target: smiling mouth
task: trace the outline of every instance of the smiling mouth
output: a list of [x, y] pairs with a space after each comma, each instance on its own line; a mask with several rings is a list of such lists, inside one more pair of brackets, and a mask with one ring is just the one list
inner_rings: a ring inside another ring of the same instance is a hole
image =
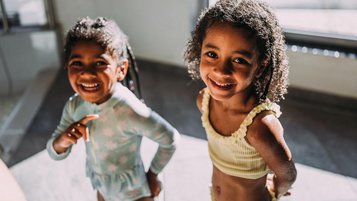
[[97, 83], [81, 83], [79, 84], [82, 90], [88, 92], [93, 92], [98, 90], [99, 88], [99, 84]]
[[214, 87], [224, 90], [228, 90], [232, 88], [235, 84], [229, 83], [222, 83], [215, 81], [211, 79], [210, 80]]

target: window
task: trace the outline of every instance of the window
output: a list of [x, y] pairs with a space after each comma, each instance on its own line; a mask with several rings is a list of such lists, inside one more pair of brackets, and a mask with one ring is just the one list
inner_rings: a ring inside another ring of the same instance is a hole
[[44, 28], [49, 26], [49, 20], [47, 14], [48, 12], [46, 8], [48, 4], [47, 0], [0, 0], [1, 9], [1, 13], [0, 18], [1, 16], [0, 28], [5, 32], [12, 32], [21, 30], [36, 29]]
[[306, 32], [310, 32], [324, 34], [329, 34], [335, 36], [346, 37], [350, 37], [352, 36], [357, 37], [357, 23], [352, 22], [352, 19], [357, 19], [357, 2], [354, 0], [298, 0], [292, 1], [270, 0], [266, 1], [275, 8], [277, 15], [283, 27], [289, 30], [298, 30]]
[[[287, 43], [290, 45], [298, 45], [302, 47], [318, 48], [326, 53], [325, 49], [331, 52], [340, 51], [347, 53], [357, 53], [357, 24], [354, 19], [357, 19], [357, 0], [292, 0], [288, 1], [282, 0], [263, 0], [273, 7], [285, 34]], [[218, 0], [210, 0], [210, 5]]]
[[357, 19], [357, 2], [354, 0], [295, 0], [291, 1], [273, 0], [266, 0], [274, 9], [279, 21], [282, 26], [286, 36], [287, 44], [297, 44], [302, 46], [319, 48], [326, 53], [326, 50], [335, 53], [334, 51], [340, 51], [348, 53], [357, 53], [357, 24], [351, 19]]

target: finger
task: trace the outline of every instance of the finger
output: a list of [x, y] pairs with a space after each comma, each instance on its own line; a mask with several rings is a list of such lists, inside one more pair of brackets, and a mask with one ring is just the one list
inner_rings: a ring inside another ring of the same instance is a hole
[[73, 135], [70, 133], [65, 133], [65, 139], [66, 141], [71, 143], [72, 144], [76, 144], [77, 142], [77, 138]]
[[80, 132], [80, 133], [83, 137], [85, 141], [89, 141], [89, 132], [88, 128], [85, 124], [92, 120], [99, 118], [99, 115], [97, 114], [91, 114], [87, 115], [77, 122], [76, 125]]
[[77, 132], [80, 136], [81, 138], [82, 136], [85, 141], [89, 141], [89, 130], [87, 126], [80, 123], [77, 123], [76, 125], [77, 129], [75, 129], [79, 132]]
[[76, 139], [83, 137], [81, 136], [83, 135], [79, 132], [81, 131], [79, 131], [74, 127], [71, 128], [71, 129], [67, 131], [67, 133], [72, 135], [72, 136], [76, 137]]
[[77, 121], [82, 124], [87, 124], [89, 121], [99, 118], [99, 115], [97, 114], [91, 114], [84, 116], [81, 120]]
[[83, 137], [86, 142], [90, 141], [89, 140], [89, 130], [87, 126], [84, 134]]

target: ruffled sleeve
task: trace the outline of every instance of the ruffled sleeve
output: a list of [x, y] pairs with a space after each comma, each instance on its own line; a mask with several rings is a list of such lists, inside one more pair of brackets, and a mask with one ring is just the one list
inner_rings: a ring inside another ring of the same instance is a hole
[[236, 132], [238, 136], [245, 136], [247, 131], [247, 127], [252, 124], [253, 120], [257, 114], [261, 113], [263, 111], [273, 111], [274, 115], [278, 118], [281, 116], [280, 106], [275, 103], [268, 101], [260, 104], [251, 110], [248, 114], [245, 119], [241, 124], [239, 129]]

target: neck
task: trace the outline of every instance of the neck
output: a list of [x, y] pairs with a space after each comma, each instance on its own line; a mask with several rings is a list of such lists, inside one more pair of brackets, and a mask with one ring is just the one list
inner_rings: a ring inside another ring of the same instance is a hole
[[248, 92], [250, 93], [241, 94], [237, 94], [229, 99], [223, 100], [214, 100], [215, 104], [223, 109], [224, 111], [239, 112], [239, 113], [249, 111], [259, 102], [257, 97], [254, 92]]

